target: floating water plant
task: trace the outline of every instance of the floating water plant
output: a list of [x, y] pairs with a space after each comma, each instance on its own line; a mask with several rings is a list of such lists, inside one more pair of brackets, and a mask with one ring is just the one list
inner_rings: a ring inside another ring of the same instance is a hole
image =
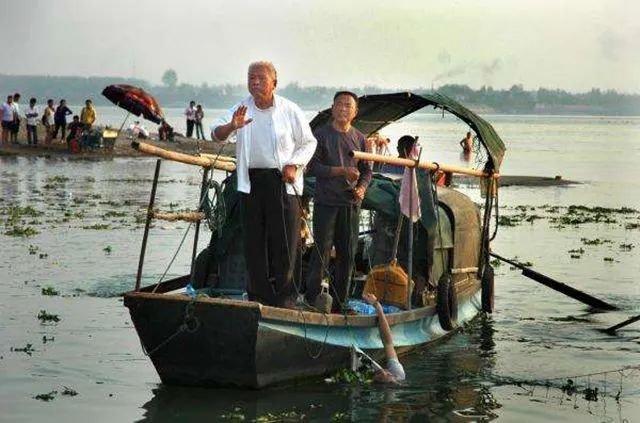
[[64, 390], [60, 393], [63, 395], [70, 396], [77, 396], [78, 394], [79, 393], [75, 390], [71, 388], [64, 386]]
[[19, 237], [30, 237], [39, 234], [37, 230], [29, 226], [14, 226], [3, 233], [8, 236]]
[[55, 296], [59, 295], [59, 292], [52, 287], [49, 286], [41, 289], [43, 290], [41, 291], [42, 295], [51, 296]]
[[634, 245], [632, 244], [624, 244], [624, 243], [619, 245], [620, 250], [625, 251], [631, 251], [634, 247]]
[[48, 402], [54, 399], [58, 392], [54, 390], [44, 394], [39, 394], [33, 397], [35, 399]]
[[103, 251], [107, 254], [111, 254], [112, 250], [112, 247], [109, 245], [105, 247], [104, 246]]
[[95, 225], [85, 226], [81, 227], [84, 229], [95, 230], [105, 230], [110, 228], [110, 225], [106, 224], [93, 224]]
[[31, 356], [34, 350], [32, 344], [27, 343], [25, 347], [19, 348], [15, 347], [11, 347], [10, 351], [11, 350], [13, 352], [23, 352]]
[[50, 314], [44, 310], [41, 310], [37, 316], [37, 317], [42, 323], [51, 322], [58, 322], [62, 319], [56, 314]]

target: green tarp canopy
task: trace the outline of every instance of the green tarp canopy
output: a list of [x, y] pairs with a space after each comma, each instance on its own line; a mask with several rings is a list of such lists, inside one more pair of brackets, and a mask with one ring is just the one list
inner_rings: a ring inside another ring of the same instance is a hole
[[[419, 95], [407, 92], [387, 94], [366, 95], [359, 98], [359, 113], [352, 125], [367, 135], [379, 130], [409, 114], [428, 106], [442, 109], [456, 116], [470, 126], [488, 153], [495, 171], [499, 171], [506, 148], [503, 142], [492, 126], [486, 121], [475, 113], [453, 99], [444, 95], [436, 93]], [[313, 130], [329, 121], [331, 114], [331, 109], [326, 109], [314, 117], [310, 124]]]

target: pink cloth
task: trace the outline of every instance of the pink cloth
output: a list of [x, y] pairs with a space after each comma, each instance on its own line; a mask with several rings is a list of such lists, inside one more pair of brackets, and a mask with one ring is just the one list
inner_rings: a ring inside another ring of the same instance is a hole
[[[415, 171], [415, 168], [405, 167], [399, 195], [399, 201], [401, 212], [414, 223], [419, 220], [421, 216], [420, 205], [420, 201]], [[411, 154], [411, 159], [415, 160], [418, 156], [417, 145], [414, 144]], [[410, 196], [412, 197], [410, 202]]]

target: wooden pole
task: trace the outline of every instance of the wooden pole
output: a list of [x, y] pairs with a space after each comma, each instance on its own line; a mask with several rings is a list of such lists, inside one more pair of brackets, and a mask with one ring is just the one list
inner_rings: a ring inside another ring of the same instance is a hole
[[144, 232], [139, 261], [137, 272], [135, 290], [136, 292], [140, 289], [142, 273], [146, 248], [150, 225], [151, 222], [157, 187], [161, 163], [160, 158], [156, 162], [154, 177], [152, 187], [147, 213]]
[[448, 173], [454, 173], [480, 177], [487, 177], [491, 176], [495, 178], [499, 178], [499, 174], [495, 173], [491, 175], [480, 170], [470, 169], [458, 166], [442, 164], [438, 164], [433, 162], [421, 162], [416, 166], [415, 160], [387, 156], [357, 151], [351, 151], [349, 155], [359, 160], [364, 160], [410, 167], [415, 167], [430, 170], [439, 170]]
[[631, 318], [620, 323], [610, 327], [604, 330], [606, 332], [611, 334], [615, 333], [615, 331], [623, 327], [638, 321], [640, 321], [640, 315]]
[[565, 284], [555, 280], [545, 275], [539, 273], [515, 261], [507, 259], [491, 251], [490, 255], [521, 270], [523, 275], [550, 288], [555, 290], [577, 300], [594, 308], [604, 310], [618, 310], [618, 307], [617, 307]]
[[217, 160], [203, 156], [197, 156], [181, 153], [160, 148], [147, 143], [133, 141], [131, 144], [132, 148], [149, 155], [160, 157], [165, 159], [198, 166], [206, 168], [212, 168], [231, 172], [235, 171], [236, 167], [235, 163]]

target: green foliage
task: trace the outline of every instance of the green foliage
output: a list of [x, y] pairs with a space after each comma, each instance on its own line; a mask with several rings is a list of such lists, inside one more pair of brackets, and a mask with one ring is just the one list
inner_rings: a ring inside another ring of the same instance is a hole
[[42, 323], [51, 322], [58, 322], [62, 319], [56, 314], [50, 314], [46, 311], [45, 310], [41, 310], [37, 316], [37, 317]]
[[58, 296], [59, 294], [59, 292], [54, 288], [49, 286], [49, 287], [42, 288], [41, 293], [46, 296]]
[[[178, 77], [175, 69], [167, 69], [162, 76], [162, 85], [154, 86], [144, 80], [132, 78], [104, 77], [75, 77], [8, 75], [0, 75], [0, 92], [12, 92], [18, 87], [29, 96], [34, 96], [42, 102], [47, 98], [66, 98], [68, 104], [83, 104], [85, 99], [92, 98], [96, 105], [110, 105], [110, 101], [99, 95], [106, 85], [124, 83], [140, 87], [152, 93], [164, 107], [182, 107], [191, 99], [208, 107], [227, 108], [248, 94], [245, 84], [178, 84]], [[640, 94], [621, 94], [613, 90], [602, 91], [596, 88], [584, 93], [571, 93], [563, 90], [542, 88], [528, 92], [521, 84], [516, 84], [508, 89], [499, 90], [484, 86], [475, 90], [466, 85], [449, 84], [438, 87], [436, 91], [475, 107], [488, 107], [499, 113], [573, 114], [612, 115], [640, 115]], [[391, 89], [365, 85], [361, 87], [341, 87], [301, 86], [295, 81], [279, 87], [278, 92], [307, 109], [323, 109], [331, 104], [333, 94], [340, 89], [349, 89], [360, 95], [404, 90], [426, 93], [433, 91], [412, 87], [403, 87]]]

